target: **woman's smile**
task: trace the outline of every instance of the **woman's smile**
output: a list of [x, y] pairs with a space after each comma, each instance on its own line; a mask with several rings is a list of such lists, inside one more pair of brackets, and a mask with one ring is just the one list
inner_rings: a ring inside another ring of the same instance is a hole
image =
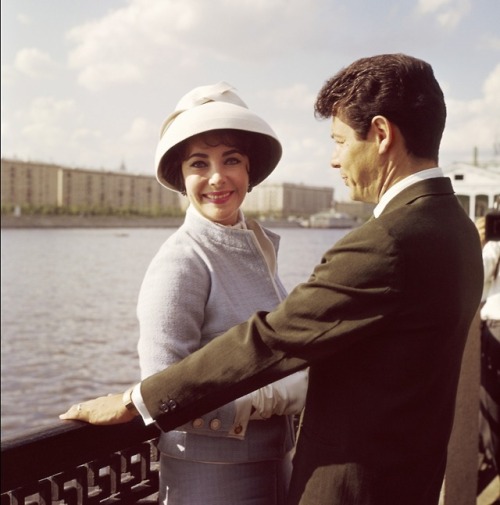
[[212, 203], [219, 204], [223, 204], [227, 202], [234, 193], [234, 191], [225, 191], [223, 192], [215, 192], [205, 193], [204, 192], [203, 197], [207, 199]]

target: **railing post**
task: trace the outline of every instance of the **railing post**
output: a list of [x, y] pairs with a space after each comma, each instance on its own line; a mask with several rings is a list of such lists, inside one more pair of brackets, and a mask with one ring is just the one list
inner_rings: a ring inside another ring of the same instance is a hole
[[160, 431], [154, 425], [144, 426], [141, 419], [132, 422], [114, 426], [95, 426], [74, 421], [60, 422], [54, 426], [11, 439], [2, 441], [2, 455], [1, 505], [23, 505], [30, 503], [49, 505], [55, 501], [67, 505], [80, 505], [101, 503], [108, 499], [117, 504], [129, 505], [137, 502], [152, 503], [158, 490], [158, 451], [155, 444]]

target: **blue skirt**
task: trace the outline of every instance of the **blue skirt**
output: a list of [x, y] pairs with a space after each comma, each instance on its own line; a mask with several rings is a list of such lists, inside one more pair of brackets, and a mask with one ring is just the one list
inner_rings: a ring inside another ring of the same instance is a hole
[[159, 503], [166, 505], [285, 505], [287, 492], [291, 474], [292, 464], [292, 450], [283, 459], [266, 461], [238, 463], [206, 463], [173, 458], [161, 452]]

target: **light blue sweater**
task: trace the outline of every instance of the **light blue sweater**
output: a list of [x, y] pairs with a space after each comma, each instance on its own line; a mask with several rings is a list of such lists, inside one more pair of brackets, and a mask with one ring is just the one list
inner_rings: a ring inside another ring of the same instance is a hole
[[[274, 268], [280, 237], [254, 221], [248, 223], [255, 231], [222, 226], [208, 220], [189, 206], [183, 225], [167, 239], [149, 265], [140, 290], [137, 311], [140, 327], [140, 336], [138, 347], [142, 377], [148, 376], [163, 369], [187, 356], [233, 326], [246, 320], [257, 310], [271, 311], [287, 294]], [[173, 431], [161, 435], [159, 450], [174, 457], [207, 462], [233, 462], [256, 461], [280, 458], [293, 447], [293, 430], [290, 416], [273, 416], [267, 421], [249, 421], [244, 439], [234, 437], [235, 401], [220, 408]]]

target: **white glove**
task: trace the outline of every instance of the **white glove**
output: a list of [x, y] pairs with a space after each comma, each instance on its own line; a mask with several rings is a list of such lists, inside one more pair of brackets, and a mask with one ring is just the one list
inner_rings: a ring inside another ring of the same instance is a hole
[[307, 392], [308, 380], [308, 369], [295, 373], [263, 387], [251, 393], [252, 406], [255, 410], [250, 417], [251, 420], [267, 419], [273, 415], [288, 415], [300, 413], [304, 407]]

